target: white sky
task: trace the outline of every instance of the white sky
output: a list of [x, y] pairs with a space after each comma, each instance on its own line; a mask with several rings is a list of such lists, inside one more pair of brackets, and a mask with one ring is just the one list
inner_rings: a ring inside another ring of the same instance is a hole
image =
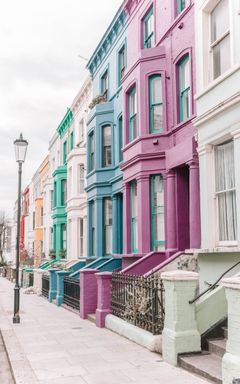
[[123, 0], [20, 0], [0, 0], [0, 208], [11, 213], [17, 194], [17, 164], [15, 160], [13, 144], [14, 139], [18, 138], [21, 131], [29, 143], [26, 161], [23, 166], [23, 187], [27, 184], [47, 153], [49, 141], [88, 73], [85, 68], [86, 62], [78, 57], [79, 54], [89, 59], [91, 55], [121, 4]]

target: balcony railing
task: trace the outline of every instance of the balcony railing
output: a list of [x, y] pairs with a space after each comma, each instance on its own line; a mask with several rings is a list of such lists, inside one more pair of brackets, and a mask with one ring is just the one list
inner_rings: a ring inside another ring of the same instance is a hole
[[162, 280], [154, 276], [147, 277], [141, 276], [126, 275], [119, 273], [113, 273], [112, 278], [112, 313], [116, 316], [132, 324], [150, 332], [155, 335], [161, 333], [163, 329], [165, 312], [164, 309], [164, 289]]

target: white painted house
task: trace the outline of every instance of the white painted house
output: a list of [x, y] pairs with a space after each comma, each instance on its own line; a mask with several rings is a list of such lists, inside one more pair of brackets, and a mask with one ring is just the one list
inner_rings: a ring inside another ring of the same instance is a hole
[[71, 107], [71, 110], [73, 114], [73, 119], [67, 133], [68, 139], [67, 173], [67, 192], [67, 231], [68, 235], [67, 246], [67, 254], [69, 259], [77, 259], [87, 255], [87, 198], [85, 190], [86, 162], [86, 121], [89, 109], [88, 107], [92, 99], [92, 83], [90, 78], [87, 78], [74, 100]]
[[198, 131], [198, 138], [200, 169], [201, 207], [201, 252], [207, 255], [206, 259], [219, 262], [217, 270], [209, 272], [208, 280], [210, 283], [211, 275], [218, 275], [239, 258], [240, 244], [240, 45], [239, 41], [240, 33], [240, 0], [195, 0], [195, 16], [197, 79], [197, 92], [196, 96], [197, 108], [197, 117], [194, 123]]

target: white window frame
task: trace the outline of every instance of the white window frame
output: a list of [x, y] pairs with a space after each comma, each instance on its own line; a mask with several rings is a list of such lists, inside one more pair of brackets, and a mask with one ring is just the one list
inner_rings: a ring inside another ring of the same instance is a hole
[[212, 47], [216, 45], [220, 41], [224, 38], [225, 34], [223, 35], [212, 44], [211, 41], [211, 13], [220, 1], [221, 0], [210, 0], [206, 1], [201, 9], [201, 14], [200, 16], [201, 20], [199, 25], [201, 25], [201, 29], [199, 29], [201, 35], [202, 45], [201, 50], [202, 48], [201, 54], [202, 58], [202, 76], [203, 86], [206, 86], [213, 82], [218, 82], [222, 80], [228, 74], [231, 69], [233, 65], [233, 55], [232, 36], [231, 13], [231, 8], [229, 5], [229, 31], [225, 33], [230, 35], [230, 66], [228, 70], [227, 70], [219, 76], [214, 79], [213, 74], [213, 51]]

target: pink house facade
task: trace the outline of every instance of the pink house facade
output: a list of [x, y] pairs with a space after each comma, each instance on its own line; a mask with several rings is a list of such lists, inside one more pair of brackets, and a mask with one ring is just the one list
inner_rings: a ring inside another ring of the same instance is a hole
[[125, 0], [124, 7], [128, 15], [128, 45], [127, 54], [128, 66], [123, 81], [123, 160], [121, 167], [123, 174], [124, 224], [124, 253], [126, 258], [138, 258], [151, 252], [163, 254], [167, 257], [179, 251], [200, 247], [199, 169], [197, 152], [196, 131], [192, 123], [196, 113], [194, 98], [195, 90], [194, 25], [194, 5], [192, 0], [139, 1]]

